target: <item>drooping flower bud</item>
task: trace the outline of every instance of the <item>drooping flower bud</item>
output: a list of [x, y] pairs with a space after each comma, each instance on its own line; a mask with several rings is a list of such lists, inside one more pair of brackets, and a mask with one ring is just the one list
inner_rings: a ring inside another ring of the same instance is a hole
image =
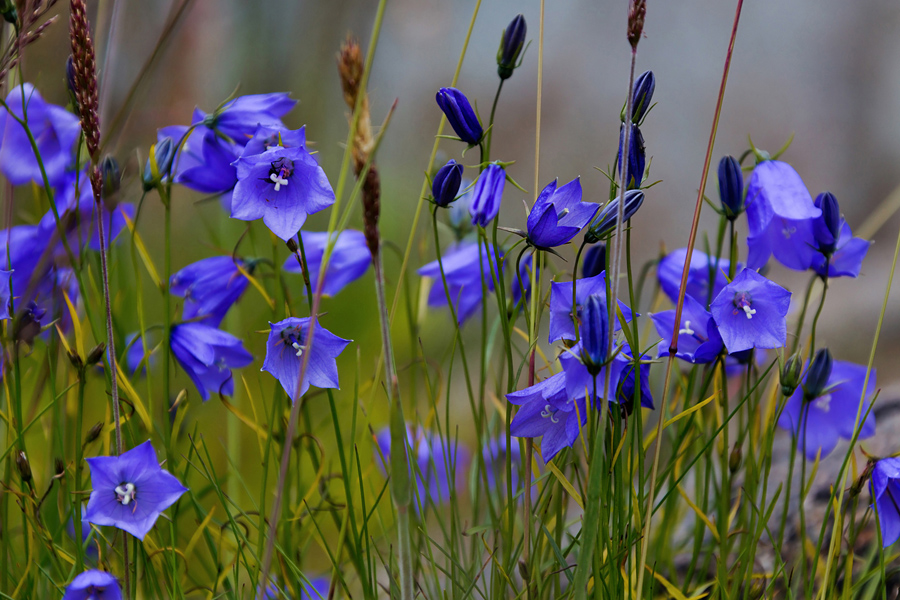
[[503, 33], [497, 55], [498, 73], [499, 77], [503, 80], [510, 78], [514, 70], [518, 65], [516, 64], [524, 45], [527, 32], [527, 26], [523, 15], [519, 14], [512, 20]]
[[21, 451], [16, 454], [15, 459], [16, 465], [23, 482], [29, 482], [33, 476], [29, 462], [24, 452]]
[[[644, 140], [639, 128], [637, 125], [631, 125], [631, 130], [628, 141], [629, 149], [627, 158], [628, 164], [626, 189], [635, 189], [639, 188], [643, 178], [646, 162], [646, 156]], [[622, 167], [622, 156], [625, 133], [624, 123], [620, 128], [619, 149], [617, 160], [618, 171], [621, 173]]]
[[718, 180], [720, 199], [726, 217], [730, 220], [734, 220], [744, 211], [743, 200], [743, 178], [740, 163], [733, 156], [724, 156], [720, 161], [718, 168]]
[[805, 401], [811, 401], [821, 396], [826, 388], [828, 380], [832, 372], [833, 360], [831, 353], [826, 347], [817, 351], [808, 369], [804, 386], [803, 387]]
[[151, 155], [147, 160], [142, 178], [143, 186], [144, 191], [150, 191], [164, 180], [170, 171], [175, 153], [175, 145], [171, 137], [165, 137], [151, 148]]
[[607, 357], [607, 348], [609, 331], [607, 310], [605, 300], [602, 296], [596, 294], [590, 296], [583, 306], [583, 321], [581, 327], [582, 342], [583, 346], [582, 358], [585, 366], [592, 375], [597, 375], [606, 361]]
[[[615, 230], [618, 217], [618, 207], [621, 196], [609, 202], [597, 216], [585, 235], [585, 240], [589, 243], [595, 243], [607, 237]], [[642, 204], [644, 200], [644, 193], [639, 190], [629, 190], [625, 192], [624, 216], [624, 220], [627, 221], [635, 214]]]
[[473, 195], [469, 207], [473, 225], [479, 225], [484, 227], [498, 215], [506, 178], [505, 170], [500, 164], [492, 163], [486, 167], [477, 180], [473, 189]]
[[736, 473], [740, 468], [742, 460], [742, 449], [740, 443], [735, 443], [729, 457], [729, 470], [732, 475]]
[[800, 385], [803, 363], [802, 358], [798, 352], [788, 357], [784, 364], [780, 373], [780, 381], [782, 393], [785, 397], [791, 397], [796, 389]]
[[120, 189], [121, 183], [121, 174], [118, 163], [114, 157], [110, 155], [106, 155], [101, 163], [102, 187], [104, 197], [109, 197]]
[[582, 274], [583, 278], [589, 278], [598, 275], [606, 269], [606, 245], [601, 242], [590, 247], [585, 255], [582, 268]]
[[87, 366], [92, 366], [100, 362], [101, 359], [106, 348], [106, 344], [102, 342], [92, 348], [87, 357], [86, 362]]
[[477, 145], [483, 137], [483, 130], [477, 115], [466, 97], [462, 92], [455, 88], [441, 88], [436, 95], [437, 103], [446, 116], [452, 128], [461, 140], [472, 146]]
[[[632, 123], [639, 124], [646, 114], [652, 103], [652, 99], [655, 89], [655, 76], [652, 71], [648, 70], [640, 75], [634, 83], [632, 99]], [[620, 117], [623, 123], [625, 119], [624, 108]]]
[[66, 352], [70, 362], [75, 369], [80, 372], [84, 367], [83, 360], [75, 350], [70, 350]]
[[86, 446], [94, 441], [99, 438], [102, 432], [103, 428], [103, 422], [98, 422], [90, 428], [85, 436], [84, 446]]
[[451, 159], [448, 163], [439, 169], [434, 178], [432, 185], [432, 192], [435, 204], [442, 207], [446, 207], [455, 200], [461, 185], [463, 169], [463, 165]]
[[822, 216], [814, 222], [814, 235], [820, 251], [824, 254], [829, 255], [833, 253], [837, 245], [841, 229], [841, 218], [839, 205], [834, 195], [828, 191], [818, 195], [814, 202], [816, 207], [822, 210]]

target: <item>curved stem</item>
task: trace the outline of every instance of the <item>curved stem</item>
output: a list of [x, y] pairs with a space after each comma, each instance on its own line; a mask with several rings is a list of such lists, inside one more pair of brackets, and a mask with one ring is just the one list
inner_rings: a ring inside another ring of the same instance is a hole
[[578, 265], [583, 251], [587, 244], [587, 241], [583, 240], [576, 254], [572, 275], [572, 310], [571, 315], [575, 331], [575, 342], [578, 343], [580, 335], [577, 313], [577, 297], [576, 293]]

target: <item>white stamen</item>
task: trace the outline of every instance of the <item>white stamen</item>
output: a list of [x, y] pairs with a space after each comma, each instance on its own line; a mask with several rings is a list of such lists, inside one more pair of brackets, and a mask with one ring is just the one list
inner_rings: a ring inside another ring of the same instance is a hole
[[815, 404], [816, 408], [827, 414], [830, 410], [830, 402], [832, 398], [831, 394], [827, 394], [822, 396], [815, 400]]
[[292, 346], [296, 351], [296, 356], [298, 357], [302, 356], [303, 350], [302, 346], [297, 342], [292, 342]]
[[280, 186], [288, 186], [288, 180], [279, 176], [278, 174], [272, 173], [269, 178], [274, 184], [274, 189], [276, 192], [280, 191]]
[[559, 422], [557, 417], [555, 415], [556, 411], [552, 409], [552, 408], [548, 403], [544, 409], [541, 413], [541, 417], [548, 418], [552, 421], [551, 422], [555, 424]]
[[696, 333], [690, 327], [690, 320], [686, 320], [685, 322], [685, 326], [684, 328], [679, 330], [679, 335], [686, 334], [690, 335], [694, 335]]
[[568, 208], [564, 208], [563, 210], [558, 213], [558, 218], [561, 218], [565, 216], [569, 213], [569, 209]]
[[786, 239], [790, 239], [791, 236], [797, 231], [796, 227], [790, 226], [785, 226], [782, 231], [782, 232]]
[[750, 306], [749, 305], [745, 305], [741, 307], [743, 310], [745, 314], [748, 319], [752, 319], [752, 315], [756, 314], [757, 310], [750, 308]]
[[120, 501], [124, 506], [135, 500], [136, 492], [135, 485], [129, 482], [123, 485], [119, 485], [114, 489]]

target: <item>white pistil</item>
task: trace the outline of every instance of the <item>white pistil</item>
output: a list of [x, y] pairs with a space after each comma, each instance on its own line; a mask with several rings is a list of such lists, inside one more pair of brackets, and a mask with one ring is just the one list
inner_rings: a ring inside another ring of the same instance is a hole
[[830, 403], [832, 398], [831, 394], [827, 394], [822, 396], [815, 400], [815, 404], [816, 408], [827, 414], [830, 410]]
[[558, 218], [561, 218], [565, 216], [569, 213], [569, 209], [568, 208], [564, 208], [563, 210], [558, 213]]
[[745, 305], [741, 307], [743, 310], [745, 314], [748, 319], [752, 319], [752, 315], [756, 314], [757, 310], [753, 309], [748, 305]]
[[288, 186], [288, 180], [282, 177], [275, 173], [271, 173], [269, 178], [274, 184], [274, 189], [276, 192], [280, 191], [280, 186]]
[[685, 326], [684, 328], [679, 330], [679, 335], [686, 334], [690, 335], [694, 335], [696, 333], [690, 327], [690, 320], [686, 320], [685, 322]]
[[782, 231], [782, 233], [786, 239], [790, 239], [793, 234], [797, 231], [796, 227], [790, 226], [785, 226]]
[[136, 490], [134, 484], [129, 482], [118, 486], [114, 489], [122, 505], [127, 505], [136, 499]]
[[303, 352], [303, 348], [298, 342], [294, 342], [290, 345], [296, 350], [296, 355], [297, 357], [301, 357]]
[[556, 411], [552, 409], [551, 405], [547, 404], [544, 409], [541, 413], [541, 417], [548, 418], [552, 421], [551, 422], [555, 424], [559, 422], [557, 417], [555, 415]]

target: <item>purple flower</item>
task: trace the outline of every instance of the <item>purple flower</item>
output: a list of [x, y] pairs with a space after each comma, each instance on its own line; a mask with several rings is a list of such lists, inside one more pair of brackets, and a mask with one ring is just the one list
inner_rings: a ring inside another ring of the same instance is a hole
[[[704, 309], [700, 303], [691, 296], [686, 296], [681, 317], [681, 321], [678, 334], [678, 345], [676, 356], [681, 359], [694, 364], [705, 364], [713, 362], [723, 349], [724, 345], [717, 326], [710, 313]], [[658, 357], [668, 356], [674, 330], [676, 312], [674, 309], [650, 315], [658, 334], [663, 338], [658, 348]]]
[[[491, 275], [491, 264], [495, 264], [494, 247], [488, 243], [487, 247], [477, 242], [464, 241], [455, 246], [451, 246], [442, 257], [444, 275], [457, 316], [458, 324], [462, 325], [480, 306], [482, 299], [482, 279], [488, 291], [493, 291], [494, 287]], [[418, 270], [418, 274], [434, 280], [428, 296], [428, 306], [433, 307], [446, 306], [448, 302], [441, 276], [441, 266], [437, 260], [423, 266]]]
[[[805, 454], [809, 460], [814, 460], [820, 450], [823, 458], [833, 450], [839, 438], [851, 439], [865, 380], [866, 366], [835, 360], [823, 394], [806, 401], [803, 388], [798, 388], [788, 400], [778, 422], [780, 428], [792, 431], [797, 436], [802, 450], [805, 436]], [[868, 438], [875, 434], [875, 417], [870, 413], [868, 419], [862, 420], [874, 396], [876, 375], [873, 369], [868, 383], [862, 408], [859, 438]]]
[[174, 181], [190, 189], [206, 194], [224, 194], [233, 189], [237, 182], [237, 172], [233, 163], [240, 155], [242, 147], [217, 135], [214, 131], [204, 128], [195, 129], [189, 135], [187, 126], [171, 126], [159, 130], [157, 150], [166, 138], [172, 139], [176, 143], [180, 142], [187, 133], [188, 137], [174, 156]]
[[451, 126], [459, 138], [471, 146], [477, 145], [483, 137], [483, 130], [478, 118], [465, 95], [456, 88], [440, 88], [436, 95], [436, 101], [440, 108], [445, 114]]
[[821, 210], [815, 206], [809, 193], [797, 172], [789, 164], [776, 160], [766, 160], [756, 166], [748, 182], [745, 206], [749, 227], [748, 245], [749, 249], [748, 266], [755, 270], [765, 265], [770, 255], [774, 254], [776, 259], [790, 269], [805, 270], [810, 267], [807, 247], [812, 238], [812, 219], [821, 216]]
[[589, 372], [595, 375], [605, 365], [608, 355], [609, 327], [606, 295], [596, 294], [588, 297], [584, 304], [583, 315], [580, 326], [582, 353], [582, 359]]
[[203, 323], [195, 322], [178, 323], [172, 327], [170, 335], [171, 349], [176, 359], [194, 383], [204, 401], [208, 400], [210, 393], [233, 394], [234, 383], [230, 369], [244, 367], [252, 362], [252, 356], [243, 348], [241, 340], [230, 334]]
[[591, 245], [585, 254], [582, 265], [582, 278], [590, 278], [605, 272], [606, 266], [606, 245], [602, 243]]
[[718, 166], [718, 185], [721, 205], [726, 217], [733, 220], [741, 214], [744, 209], [743, 186], [743, 175], [740, 162], [732, 156], [723, 156]]
[[432, 193], [435, 204], [442, 207], [448, 206], [455, 200], [462, 181], [463, 165], [451, 159], [435, 174], [432, 185]]
[[591, 221], [599, 209], [598, 204], [581, 202], [582, 192], [579, 177], [557, 189], [558, 180], [555, 180], [545, 187], [537, 199], [528, 216], [527, 223], [527, 239], [530, 244], [539, 248], [552, 248], [569, 242]]
[[[464, 473], [469, 462], [469, 451], [463, 446], [455, 441], [448, 442], [434, 432], [418, 427], [413, 428], [407, 423], [407, 441], [410, 447], [409, 456], [416, 463], [415, 478], [417, 492], [416, 497], [419, 501], [415, 503], [417, 512], [429, 503], [436, 504], [448, 501], [450, 497], [450, 482], [452, 478], [457, 489], [462, 486]], [[385, 465], [390, 465], [390, 447], [391, 443], [390, 428], [386, 427], [376, 434], [376, 441], [384, 457], [384, 464], [376, 460], [381, 470], [385, 473]]]
[[[586, 360], [584, 348], [581, 342], [561, 353], [559, 358], [565, 377], [565, 384], [567, 397], [576, 399], [581, 403], [587, 399], [591, 399], [591, 404], [595, 409], [599, 409], [605, 383], [605, 369], [612, 369], [610, 376], [610, 389], [614, 394], [619, 383], [621, 374], [627, 365], [628, 361], [616, 359], [609, 362], [593, 375], [585, 364]], [[596, 394], [593, 392], [596, 381]]]
[[329, 207], [335, 202], [334, 193], [323, 170], [303, 146], [286, 147], [274, 146], [260, 154], [241, 157], [234, 163], [237, 169], [238, 182], [232, 196], [232, 218], [250, 221], [261, 218], [272, 232], [285, 241], [297, 234], [309, 215]]
[[[572, 282], [555, 282], [551, 284], [550, 309], [549, 340], [550, 344], [560, 339], [575, 340], [575, 324], [572, 313]], [[600, 295], [606, 305], [606, 292], [605, 271], [597, 276], [576, 280], [576, 314], [579, 324], [582, 319], [582, 308], [587, 299], [593, 295]], [[619, 299], [619, 306], [627, 322], [632, 319], [632, 311]], [[620, 330], [620, 324], [616, 318], [615, 330]]]
[[61, 107], [45, 102], [33, 85], [26, 83], [11, 90], [6, 99], [6, 104], [15, 116], [25, 120], [37, 146], [41, 160], [39, 164], [24, 128], [4, 109], [0, 108], [0, 170], [13, 185], [23, 185], [31, 181], [43, 187], [44, 183], [40, 164], [44, 166], [50, 185], [57, 185], [63, 178], [73, 159], [72, 149], [79, 136], [80, 128], [79, 118]]
[[874, 465], [871, 476], [872, 485], [871, 492], [881, 531], [882, 543], [884, 548], [893, 545], [900, 537], [900, 457], [891, 457], [878, 460]]
[[[324, 295], [335, 296], [347, 285], [363, 276], [371, 263], [372, 259], [362, 232], [349, 229], [333, 235], [337, 238], [328, 263], [322, 290]], [[310, 284], [313, 290], [317, 289], [319, 273], [328, 238], [327, 232], [306, 232], [300, 232], [309, 271]], [[283, 265], [286, 271], [300, 274], [302, 270], [295, 256], [289, 256]]]
[[153, 353], [156, 348], [147, 341], [145, 346], [145, 339], [137, 333], [130, 333], [125, 338], [126, 349], [125, 356], [125, 363], [129, 373], [133, 375], [140, 370], [140, 375], [144, 375], [148, 364], [155, 364], [156, 357]]
[[[262, 371], [267, 371], [277, 379], [290, 398], [295, 401], [306, 392], [311, 385], [321, 388], [339, 388], [339, 382], [336, 358], [352, 340], [341, 339], [319, 325], [314, 334], [312, 348], [306, 342], [311, 319], [290, 317], [277, 323], [270, 323], [271, 328], [267, 342], [267, 349]], [[310, 352], [308, 367], [303, 380], [299, 381], [304, 352]]]
[[[652, 99], [655, 89], [655, 77], [652, 71], [647, 70], [643, 73], [635, 80], [633, 88], [632, 104], [633, 110], [632, 122], [636, 124], [642, 120], [651, 106]], [[624, 120], [624, 113], [621, 118]]]
[[11, 296], [10, 283], [12, 272], [0, 269], [0, 320], [9, 318], [12, 316], [11, 307]]
[[[721, 258], [717, 259], [695, 249], [692, 253], [688, 271], [686, 295], [692, 297], [705, 307], [728, 283], [726, 275], [729, 271], [730, 263], [727, 259]], [[673, 303], [677, 304], [687, 249], [683, 248], [671, 252], [661, 260], [657, 268], [657, 276], [661, 289], [670, 299]], [[736, 270], [740, 270], [739, 264]]]
[[728, 352], [732, 353], [753, 348], [779, 348], [784, 346], [786, 341], [786, 316], [789, 308], [791, 293], [750, 269], [743, 269], [716, 297], [710, 305], [710, 311], [715, 321]]
[[[625, 186], [627, 190], [639, 189], [642, 182], [645, 169], [646, 159], [644, 140], [638, 125], [632, 124], [629, 136], [629, 149], [627, 157], [627, 172], [628, 180]], [[625, 124], [620, 125], [619, 147], [617, 161], [618, 171], [621, 175], [622, 165], [621, 157], [625, 134]]]
[[[586, 421], [586, 412], [584, 398], [567, 394], [566, 373], [558, 373], [541, 382], [520, 391], [510, 393], [506, 395], [508, 401], [521, 407], [517, 412], [510, 425], [511, 436], [526, 438], [541, 437], [541, 455], [545, 463], [553, 459], [564, 447], [571, 446], [578, 437], [580, 428]], [[573, 397], [578, 399], [577, 409]]]
[[[585, 235], [585, 240], [589, 243], [594, 243], [611, 236], [615, 229], [618, 219], [618, 208], [621, 196], [609, 202], [594, 219]], [[643, 190], [630, 189], [625, 192], [625, 200], [623, 216], [626, 222], [630, 220], [641, 206], [645, 198]]]
[[524, 46], [527, 33], [527, 27], [523, 14], [518, 14], [503, 31], [500, 46], [497, 53], [498, 75], [503, 80], [510, 78], [514, 70], [518, 66], [517, 61]]
[[87, 570], [76, 576], [66, 589], [63, 600], [122, 600], [122, 594], [116, 578], [110, 573], [98, 570]]
[[[832, 194], [825, 192], [816, 198], [815, 205], [822, 210], [822, 215], [812, 221], [812, 239], [807, 241], [805, 248], [811, 266], [820, 276], [835, 277], [845, 276], [857, 277], [871, 242], [853, 237], [851, 229], [841, 215], [837, 201]], [[828, 269], [827, 275], [824, 269], [827, 261]]]
[[[318, 577], [307, 581], [298, 582], [301, 587], [299, 600], [322, 600], [327, 599], [331, 580], [327, 577]], [[276, 581], [270, 581], [266, 588], [263, 598], [267, 600], [281, 600], [288, 597], [286, 588], [279, 588], [276, 582]]]
[[[634, 365], [634, 357], [630, 347], [627, 343], [623, 343], [621, 350], [615, 357], [614, 362], [623, 363], [618, 375], [618, 382], [616, 386], [616, 399], [624, 408], [629, 416], [633, 411], [636, 394], [636, 381]], [[649, 383], [650, 358], [646, 353], [637, 358], [641, 363], [638, 370], [639, 374], [641, 398], [640, 398], [641, 406], [652, 409], [654, 408], [653, 398]]]
[[278, 127], [272, 126], [260, 125], [254, 133], [252, 138], [247, 142], [240, 154], [241, 157], [245, 157], [260, 154], [268, 150], [280, 147], [306, 147], [305, 127], [295, 130], [290, 130], [282, 126]]
[[114, 526], [127, 532], [142, 540], [153, 527], [160, 513], [175, 503], [187, 489], [169, 472], [160, 468], [155, 451], [149, 440], [118, 456], [87, 458], [91, 473], [92, 490], [83, 520], [99, 526]]
[[237, 302], [247, 288], [249, 281], [238, 269], [238, 265], [243, 266], [243, 261], [236, 262], [232, 256], [214, 256], [188, 265], [171, 276], [170, 281], [170, 290], [172, 294], [185, 298], [182, 318], [187, 321], [197, 321], [217, 328], [232, 305]]
[[[484, 446], [482, 452], [489, 489], [493, 490], [498, 488], [504, 491], [506, 478], [506, 464], [507, 448], [505, 435], [501, 434], [499, 437], [491, 439]], [[520, 472], [522, 461], [520, 444], [514, 441], [510, 444], [509, 455], [511, 466], [511, 479], [513, 494], [517, 494], [523, 489], [520, 485]], [[533, 492], [537, 493], [537, 488], [533, 482]]]
[[469, 207], [469, 211], [472, 217], [472, 224], [486, 227], [488, 223], [495, 219], [499, 213], [506, 177], [504, 168], [495, 162], [488, 165], [475, 182]]
[[236, 143], [243, 146], [260, 125], [270, 127], [283, 128], [284, 126], [280, 118], [293, 109], [298, 101], [290, 98], [288, 93], [272, 93], [268, 94], [245, 95], [227, 102], [210, 114], [205, 113], [198, 108], [194, 111], [192, 125], [201, 125], [230, 138]]

